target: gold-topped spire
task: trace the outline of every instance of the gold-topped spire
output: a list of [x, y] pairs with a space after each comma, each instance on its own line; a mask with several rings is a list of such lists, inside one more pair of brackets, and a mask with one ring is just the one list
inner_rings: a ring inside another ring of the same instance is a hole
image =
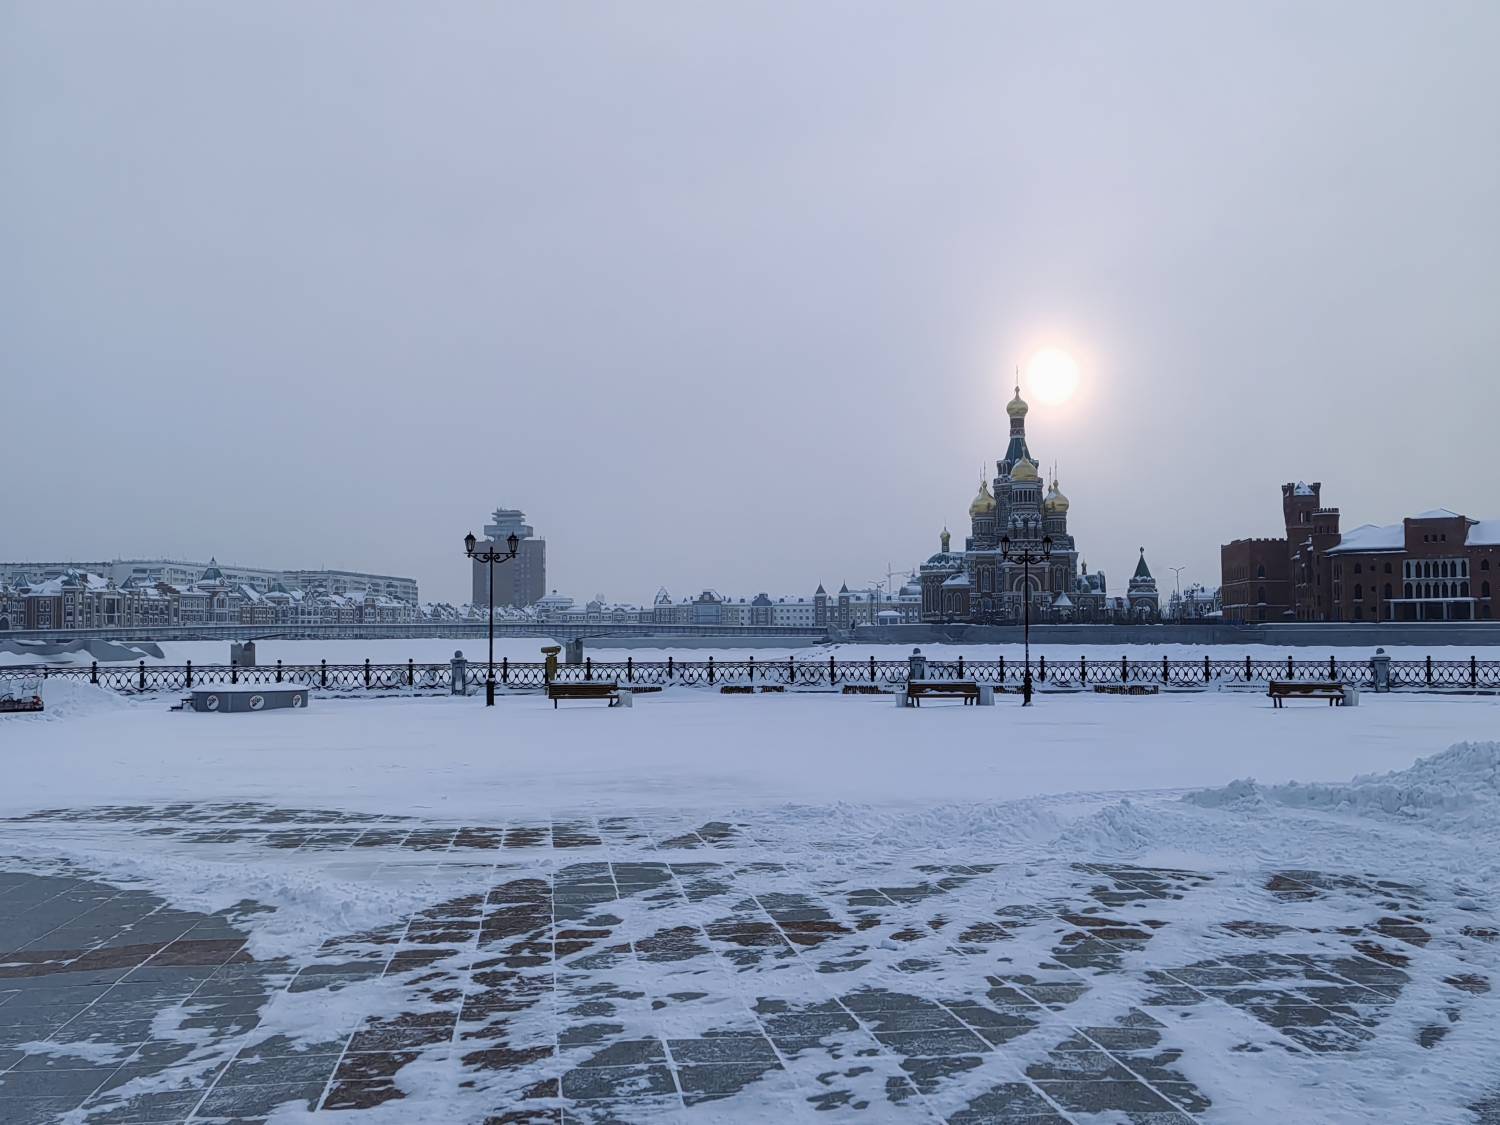
[[996, 502], [986, 483], [981, 476], [978, 492], [969, 508], [969, 516], [974, 517], [993, 514], [996, 509]]

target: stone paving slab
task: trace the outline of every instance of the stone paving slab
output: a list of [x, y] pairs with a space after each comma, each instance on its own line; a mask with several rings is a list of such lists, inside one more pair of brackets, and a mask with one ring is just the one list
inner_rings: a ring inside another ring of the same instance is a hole
[[[1478, 912], [1440, 926], [1422, 889], [1364, 873], [1274, 870], [1246, 875], [1060, 861], [1021, 872], [1003, 861], [932, 864], [868, 857], [832, 866], [799, 862], [743, 824], [628, 815], [516, 824], [458, 825], [241, 803], [52, 811], [0, 824], [0, 852], [9, 834], [84, 833], [124, 851], [149, 835], [152, 848], [219, 862], [265, 853], [391, 885], [420, 880], [437, 888], [421, 906], [357, 934], [331, 930], [301, 958], [256, 959], [247, 943], [269, 906], [248, 901], [214, 915], [175, 908], [149, 889], [58, 862], [7, 860], [0, 869], [0, 1122], [251, 1122], [293, 1106], [336, 1117], [397, 1102], [412, 1118], [501, 1122], [644, 1122], [766, 1105], [793, 1121], [1113, 1122], [1182, 1125], [1213, 1117], [1216, 1089], [1182, 1067], [1204, 1024], [1232, 1014], [1243, 1038], [1222, 1060], [1274, 1050], [1292, 1057], [1355, 1057], [1385, 1036], [1412, 1034], [1390, 1020], [1391, 1009], [1415, 986], [1440, 997], [1442, 1020], [1415, 1032], [1422, 1049], [1436, 1051], [1475, 1004], [1489, 1004], [1500, 926]], [[289, 1035], [275, 1022], [273, 1001], [321, 1005], [319, 1032]], [[1256, 909], [1222, 917], [1200, 907], [1226, 901]]]

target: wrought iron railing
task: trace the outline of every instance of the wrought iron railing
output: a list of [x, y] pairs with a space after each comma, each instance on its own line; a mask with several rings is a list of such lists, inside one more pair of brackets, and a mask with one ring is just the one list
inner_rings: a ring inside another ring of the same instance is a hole
[[[151, 665], [29, 666], [1, 669], [5, 674], [81, 679], [125, 693], [185, 691], [194, 687], [224, 684], [304, 683], [327, 693], [400, 692], [449, 692], [455, 672], [453, 663], [330, 664], [325, 661], [316, 664], [232, 665]], [[557, 666], [553, 677], [557, 682], [612, 681], [644, 687], [668, 686], [818, 688], [857, 686], [893, 689], [907, 682], [908, 660], [837, 660], [759, 659], [686, 661], [637, 661], [628, 657], [622, 661], [593, 661]], [[1366, 687], [1375, 681], [1371, 660], [1299, 659], [1281, 659], [1129, 659], [1032, 660], [1036, 685], [1063, 688], [1145, 685], [1191, 688], [1227, 684], [1260, 684], [1272, 679], [1329, 680]], [[1440, 660], [1428, 659], [1389, 661], [1389, 682], [1393, 688], [1444, 689], [1500, 688], [1500, 660]], [[927, 661], [928, 678], [971, 679], [1005, 688], [1019, 688], [1026, 668], [1021, 660], [967, 661], [962, 658]], [[496, 664], [496, 678], [503, 690], [541, 689], [547, 681], [545, 664], [502, 660]], [[459, 664], [467, 686], [482, 689], [487, 669], [483, 662]]]

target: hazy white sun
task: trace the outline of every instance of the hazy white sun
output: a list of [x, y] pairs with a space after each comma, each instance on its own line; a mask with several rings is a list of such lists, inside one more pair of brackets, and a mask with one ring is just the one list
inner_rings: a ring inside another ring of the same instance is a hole
[[1079, 378], [1078, 365], [1071, 355], [1064, 350], [1049, 347], [1038, 351], [1031, 359], [1027, 369], [1027, 382], [1031, 393], [1044, 404], [1059, 404], [1069, 399], [1075, 392]]

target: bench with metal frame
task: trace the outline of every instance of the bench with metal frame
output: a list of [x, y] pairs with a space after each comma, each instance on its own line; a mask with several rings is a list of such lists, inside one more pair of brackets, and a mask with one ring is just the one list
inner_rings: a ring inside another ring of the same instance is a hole
[[584, 681], [570, 683], [549, 682], [546, 687], [546, 693], [556, 709], [560, 700], [585, 700], [606, 699], [610, 707], [622, 705], [627, 707], [632, 706], [632, 692], [622, 689], [617, 681]]
[[981, 686], [974, 680], [911, 680], [906, 685], [905, 701], [907, 706], [920, 706], [922, 697], [949, 698], [961, 698], [964, 705], [979, 704], [981, 699]]
[[1271, 680], [1268, 684], [1267, 695], [1273, 700], [1273, 707], [1281, 708], [1284, 700], [1290, 698], [1328, 699], [1330, 706], [1343, 706], [1346, 701], [1345, 685], [1337, 681], [1307, 681]]

